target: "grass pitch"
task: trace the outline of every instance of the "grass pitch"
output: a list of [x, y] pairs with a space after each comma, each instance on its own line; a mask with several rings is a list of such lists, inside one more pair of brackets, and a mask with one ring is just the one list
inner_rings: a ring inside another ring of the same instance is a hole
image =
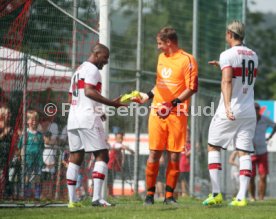
[[177, 207], [163, 205], [162, 201], [156, 201], [155, 206], [143, 206], [143, 201], [132, 198], [118, 198], [110, 200], [117, 205], [114, 207], [108, 207], [104, 208], [100, 207], [90, 207], [90, 200], [84, 201], [86, 208], [70, 209], [63, 207], [25, 208], [12, 208], [8, 209], [6, 208], [0, 209], [0, 219], [6, 219], [10, 218], [15, 219], [73, 219], [87, 218], [108, 219], [157, 219], [161, 218], [170, 219], [209, 219], [207, 218], [214, 219], [253, 219], [257, 218], [262, 219], [276, 219], [276, 200], [256, 201], [258, 202], [251, 203], [246, 207], [240, 208], [227, 206], [229, 201], [225, 201], [221, 206], [211, 207], [205, 207], [201, 205], [202, 200], [193, 199], [193, 198], [178, 199], [179, 206]]

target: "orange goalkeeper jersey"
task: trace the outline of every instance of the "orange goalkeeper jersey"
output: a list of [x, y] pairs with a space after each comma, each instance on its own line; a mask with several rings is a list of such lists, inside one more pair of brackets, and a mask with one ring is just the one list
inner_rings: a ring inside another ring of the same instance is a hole
[[[198, 67], [196, 61], [192, 55], [180, 49], [177, 52], [169, 56], [167, 56], [163, 53], [160, 54], [158, 59], [157, 72], [156, 85], [154, 91], [154, 97], [152, 105], [155, 109], [159, 105], [165, 102], [169, 102], [178, 97], [184, 90], [189, 89], [197, 91], [198, 85]], [[185, 100], [182, 104], [181, 109], [187, 110], [189, 105], [189, 100]], [[172, 110], [175, 111], [176, 109]]]

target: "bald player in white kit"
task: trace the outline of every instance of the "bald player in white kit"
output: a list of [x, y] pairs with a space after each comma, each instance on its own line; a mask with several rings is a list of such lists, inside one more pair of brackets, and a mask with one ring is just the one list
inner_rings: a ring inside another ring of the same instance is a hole
[[101, 44], [96, 44], [92, 50], [90, 56], [76, 71], [72, 77], [69, 95], [69, 103], [71, 103], [68, 119], [67, 130], [68, 128], [68, 137], [70, 152], [70, 160], [67, 171], [67, 180], [69, 200], [68, 208], [81, 207], [81, 204], [76, 201], [76, 185], [78, 173], [81, 165], [84, 159], [84, 152], [93, 152], [95, 159], [95, 163], [92, 176], [94, 188], [93, 193], [92, 206], [111, 206], [111, 204], [104, 200], [101, 196], [102, 185], [108, 170], [107, 165], [109, 159], [108, 154], [108, 146], [105, 140], [106, 136], [104, 131], [102, 122], [104, 115], [101, 111], [101, 104], [117, 107], [123, 106], [120, 102], [118, 97], [116, 100], [109, 100], [101, 95], [101, 76], [99, 70], [108, 63], [109, 55], [109, 49], [105, 46]]
[[254, 86], [257, 73], [258, 63], [258, 58], [255, 52], [244, 45], [243, 43], [245, 28], [241, 22], [234, 21], [227, 26], [226, 35], [226, 41], [230, 48], [220, 54], [220, 61], [210, 61], [209, 64], [220, 66], [222, 72], [221, 89], [221, 96], [218, 108], [210, 124], [208, 138], [208, 166], [212, 187], [212, 192], [209, 196], [202, 204], [206, 206], [220, 204], [222, 203], [223, 199], [220, 186], [221, 159], [220, 154], [220, 149], [226, 149], [229, 144], [233, 142], [235, 148], [238, 152], [240, 168], [240, 184], [239, 191], [237, 195], [230, 204], [232, 206], [246, 206], [247, 202], [245, 197], [252, 170], [252, 165], [250, 155], [254, 150], [252, 140], [253, 140], [256, 124], [256, 114], [254, 106]]

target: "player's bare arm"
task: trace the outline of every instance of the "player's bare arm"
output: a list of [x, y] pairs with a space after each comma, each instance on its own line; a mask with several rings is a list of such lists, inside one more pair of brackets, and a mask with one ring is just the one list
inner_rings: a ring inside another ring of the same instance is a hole
[[235, 118], [231, 108], [232, 87], [232, 83], [233, 69], [230, 67], [229, 67], [222, 70], [222, 75], [221, 88], [224, 100], [224, 103], [226, 111], [227, 118], [230, 120], [235, 120]]
[[84, 89], [85, 95], [86, 96], [100, 103], [110, 106], [118, 107], [122, 106], [126, 106], [125, 105], [120, 103], [120, 98], [117, 98], [113, 100], [110, 100], [102, 96], [92, 85], [88, 85], [86, 84]]
[[135, 154], [135, 151], [128, 147], [129, 146], [123, 145], [124, 148], [123, 149], [131, 153], [131, 154]]
[[193, 94], [197, 92], [198, 91], [193, 90], [188, 88], [189, 89], [185, 89], [179, 96], [178, 99], [182, 102], [190, 98]]
[[271, 133], [267, 139], [266, 138], [267, 141], [271, 139], [272, 138], [276, 131], [276, 126], [275, 124]]
[[219, 67], [219, 61], [215, 60], [211, 60], [213, 61], [210, 61], [207, 63], [216, 67]]

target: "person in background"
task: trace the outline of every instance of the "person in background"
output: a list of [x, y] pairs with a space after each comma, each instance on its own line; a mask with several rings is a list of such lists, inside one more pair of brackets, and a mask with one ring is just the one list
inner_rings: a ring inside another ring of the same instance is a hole
[[[70, 152], [68, 147], [65, 147], [63, 150], [61, 158], [61, 181], [62, 179], [61, 188], [60, 188], [62, 195], [61, 195], [65, 201], [66, 200], [68, 199], [68, 194], [66, 186], [66, 174], [69, 162]], [[65, 179], [65, 181], [62, 180]]]
[[49, 142], [48, 141], [48, 145], [58, 145], [59, 130], [58, 127], [57, 123], [53, 122], [53, 118], [45, 115], [42, 118], [40, 123], [38, 127], [38, 131], [40, 131], [43, 135], [50, 131], [51, 135], [51, 138]]
[[86, 161], [84, 161], [81, 166], [80, 169], [79, 173], [78, 174], [76, 186], [76, 197], [78, 201], [79, 201], [83, 200], [86, 196], [86, 190], [84, 186], [85, 185], [87, 184], [86, 170], [85, 168], [86, 164], [85, 166]]
[[234, 198], [237, 194], [239, 190], [239, 174], [240, 176], [239, 170], [239, 166], [238, 151], [235, 150], [230, 154], [228, 163], [231, 165], [230, 175], [232, 183], [233, 196]]
[[[257, 103], [255, 103], [255, 107], [257, 119], [257, 123], [255, 133], [253, 140], [253, 144], [255, 151], [255, 153], [251, 156], [252, 164], [252, 173], [249, 186], [249, 192], [251, 197], [251, 201], [255, 201], [256, 200], [255, 191], [256, 190], [255, 179], [257, 173], [256, 168], [258, 168], [259, 179], [258, 190], [259, 195], [258, 193], [259, 200], [264, 200], [266, 190], [267, 182], [267, 176], [269, 172], [268, 156], [267, 145], [267, 141], [270, 140], [275, 133], [276, 131], [276, 124], [271, 120], [267, 117], [263, 115], [261, 115], [260, 110], [260, 105]], [[266, 137], [266, 132], [269, 127], [273, 128], [272, 132], [271, 133], [267, 139]]]
[[27, 129], [26, 140], [25, 157], [22, 156], [24, 154], [23, 150], [23, 135], [21, 136], [17, 147], [21, 150], [21, 161], [25, 158], [25, 189], [24, 194], [25, 198], [30, 198], [32, 194], [33, 188], [34, 186], [34, 195], [35, 199], [40, 199], [41, 191], [41, 172], [43, 165], [43, 158], [44, 142], [42, 133], [38, 132], [39, 115], [37, 111], [33, 110], [27, 110]]
[[156, 197], [159, 198], [164, 198], [165, 188], [166, 169], [165, 156], [165, 151], [160, 158], [159, 170], [156, 182]]
[[54, 145], [51, 145], [51, 132], [46, 132], [43, 136], [44, 141], [44, 145], [43, 158], [44, 166], [42, 170], [42, 183], [43, 181], [42, 190], [42, 199], [52, 199], [53, 197], [53, 189], [55, 181], [55, 177], [54, 176], [56, 171], [56, 167], [55, 166], [56, 160], [57, 150]]
[[132, 154], [134, 154], [134, 151], [124, 144], [123, 143], [124, 137], [124, 133], [123, 132], [119, 132], [115, 134], [115, 142], [111, 147], [109, 151], [108, 173], [108, 187], [109, 195], [112, 196], [113, 196], [113, 185], [116, 174], [117, 173], [121, 173], [121, 175], [122, 175], [124, 160], [124, 151], [127, 151], [131, 153]]
[[[2, 195], [7, 196], [11, 196], [12, 190], [12, 186], [9, 182], [8, 178], [9, 164], [9, 159], [8, 161], [9, 156], [11, 141], [12, 141], [13, 131], [12, 127], [10, 125], [10, 121], [11, 113], [9, 107], [5, 105], [1, 105], [0, 108], [0, 197], [2, 197]], [[5, 194], [1, 194], [2, 192]]]
[[61, 197], [65, 200], [67, 200], [67, 194], [66, 177], [67, 168], [69, 163], [69, 154], [70, 156], [68, 141], [67, 129], [67, 125], [65, 125], [62, 129], [62, 130], [59, 136], [59, 141], [58, 145], [60, 145], [61, 161], [60, 176], [59, 176], [61, 181], [60, 185]]
[[181, 153], [180, 158], [179, 168], [180, 170], [179, 181], [181, 190], [181, 194], [179, 194], [183, 197], [185, 197], [189, 196], [189, 189], [190, 171], [190, 159], [191, 147], [190, 136], [190, 132], [189, 128], [187, 128], [186, 141], [186, 145]]
[[22, 177], [21, 170], [20, 151], [17, 146], [21, 135], [22, 135], [22, 130], [19, 128], [16, 129], [18, 130], [14, 130], [13, 134], [13, 138], [17, 139], [16, 140], [14, 143], [13, 151], [12, 155], [12, 159], [9, 164], [9, 183], [11, 190], [13, 200], [14, 199], [19, 199], [20, 195], [21, 185], [21, 175]]

